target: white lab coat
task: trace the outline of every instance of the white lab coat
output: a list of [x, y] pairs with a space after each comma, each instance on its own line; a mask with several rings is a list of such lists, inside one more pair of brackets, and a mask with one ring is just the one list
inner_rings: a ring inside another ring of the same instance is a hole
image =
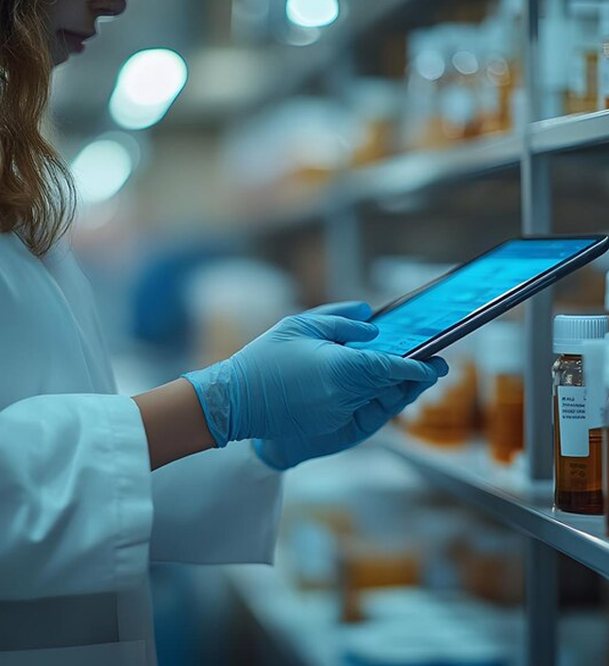
[[42, 260], [33, 257], [15, 234], [0, 234], [0, 666], [152, 666], [156, 663], [147, 575], [148, 559], [196, 563], [271, 562], [280, 510], [281, 477], [258, 461], [247, 443], [236, 443], [220, 451], [205, 452], [150, 473], [145, 433], [138, 409], [131, 398], [115, 395], [115, 384], [97, 320], [89, 284], [68, 249], [57, 249]]

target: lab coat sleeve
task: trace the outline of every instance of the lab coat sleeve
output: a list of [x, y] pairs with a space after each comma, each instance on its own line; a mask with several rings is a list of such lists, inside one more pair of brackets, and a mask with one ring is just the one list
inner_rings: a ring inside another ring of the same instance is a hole
[[249, 442], [235, 442], [224, 448], [206, 452], [173, 463], [154, 472], [152, 476], [154, 511], [154, 520], [151, 547], [151, 560], [203, 564], [258, 563], [272, 563], [282, 507], [282, 474], [269, 468], [259, 460]]
[[152, 517], [150, 470], [145, 432], [137, 406], [130, 398], [111, 395], [61, 395], [33, 397], [16, 403], [0, 412], [0, 599], [19, 600], [115, 591], [133, 586], [144, 579], [147, 570]]

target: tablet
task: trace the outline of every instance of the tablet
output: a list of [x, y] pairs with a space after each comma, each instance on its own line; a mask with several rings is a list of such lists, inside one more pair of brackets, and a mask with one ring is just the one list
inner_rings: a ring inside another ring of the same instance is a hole
[[484, 324], [497, 317], [604, 253], [609, 248], [609, 237], [602, 235], [588, 236], [556, 236], [519, 238], [505, 242], [424, 287], [393, 302], [376, 312], [371, 319], [379, 328], [379, 334], [373, 341], [362, 343], [348, 343], [349, 347], [375, 350], [410, 358], [423, 359], [430, 357]]

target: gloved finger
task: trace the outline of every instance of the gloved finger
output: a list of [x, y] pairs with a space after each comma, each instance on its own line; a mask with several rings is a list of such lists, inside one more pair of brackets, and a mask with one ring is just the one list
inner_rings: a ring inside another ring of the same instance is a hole
[[381, 392], [377, 397], [355, 411], [351, 420], [339, 430], [307, 440], [307, 444], [310, 448], [309, 454], [311, 458], [320, 455], [320, 450], [326, 455], [350, 448], [360, 443], [372, 435], [385, 425], [390, 419], [398, 415], [409, 404], [415, 400], [418, 394], [429, 387], [432, 383], [414, 382], [405, 382], [401, 384], [390, 387]]
[[408, 405], [416, 401], [419, 396], [437, 383], [437, 379], [426, 382], [420, 382], [406, 381], [386, 389], [379, 394], [375, 399], [389, 415], [394, 415], [400, 412]]
[[438, 380], [434, 379], [426, 382], [412, 381], [407, 381], [387, 389], [380, 394], [376, 398], [385, 409], [389, 412], [393, 412], [399, 405], [403, 405], [401, 409], [417, 400], [420, 395], [436, 384]]
[[415, 381], [426, 382], [435, 381], [439, 375], [438, 369], [436, 368], [437, 362], [432, 363], [402, 358], [398, 356], [367, 350], [358, 350], [362, 367], [374, 376], [379, 381], [379, 387], [400, 383], [404, 381]]
[[404, 391], [404, 397], [407, 398], [406, 404], [401, 408], [404, 409], [409, 405], [417, 401], [420, 396], [431, 388], [436, 385], [438, 380], [427, 382], [409, 382], [410, 385], [409, 388]]
[[314, 315], [310, 316], [305, 315], [307, 322], [317, 333], [321, 339], [325, 339], [336, 343], [359, 342], [365, 342], [374, 339], [378, 334], [378, 328], [373, 324], [337, 316]]
[[443, 358], [438, 356], [434, 356], [426, 360], [425, 362], [431, 364], [436, 370], [439, 377], [444, 377], [448, 375], [449, 371], [449, 367], [447, 362]]
[[367, 303], [360, 301], [350, 301], [338, 303], [326, 304], [310, 310], [305, 313], [310, 314], [331, 315], [344, 317], [348, 319], [363, 321], [367, 321], [372, 316], [372, 309]]
[[395, 417], [400, 413], [410, 404], [416, 400], [420, 394], [437, 382], [435, 380], [431, 382], [404, 382], [384, 390], [374, 399], [362, 407], [355, 411], [350, 426], [352, 430], [351, 438], [355, 441], [360, 442], [375, 433], [391, 419]]
[[387, 388], [377, 395], [372, 402], [377, 402], [386, 412], [392, 412], [395, 408], [406, 400], [414, 400], [416, 391], [425, 384], [421, 382], [414, 382], [406, 381]]
[[390, 420], [395, 417], [404, 410], [406, 406], [412, 402], [412, 397], [403, 395], [398, 399], [386, 395], [382, 398], [378, 398], [357, 410], [354, 414], [353, 422], [356, 434], [354, 438], [358, 443], [371, 436], [384, 426]]

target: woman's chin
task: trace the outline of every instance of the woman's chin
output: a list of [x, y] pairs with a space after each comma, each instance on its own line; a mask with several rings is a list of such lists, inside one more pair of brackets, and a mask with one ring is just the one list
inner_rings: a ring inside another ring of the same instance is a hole
[[71, 55], [69, 51], [65, 48], [58, 45], [52, 49], [52, 58], [53, 66], [57, 66], [62, 64], [68, 61]]

